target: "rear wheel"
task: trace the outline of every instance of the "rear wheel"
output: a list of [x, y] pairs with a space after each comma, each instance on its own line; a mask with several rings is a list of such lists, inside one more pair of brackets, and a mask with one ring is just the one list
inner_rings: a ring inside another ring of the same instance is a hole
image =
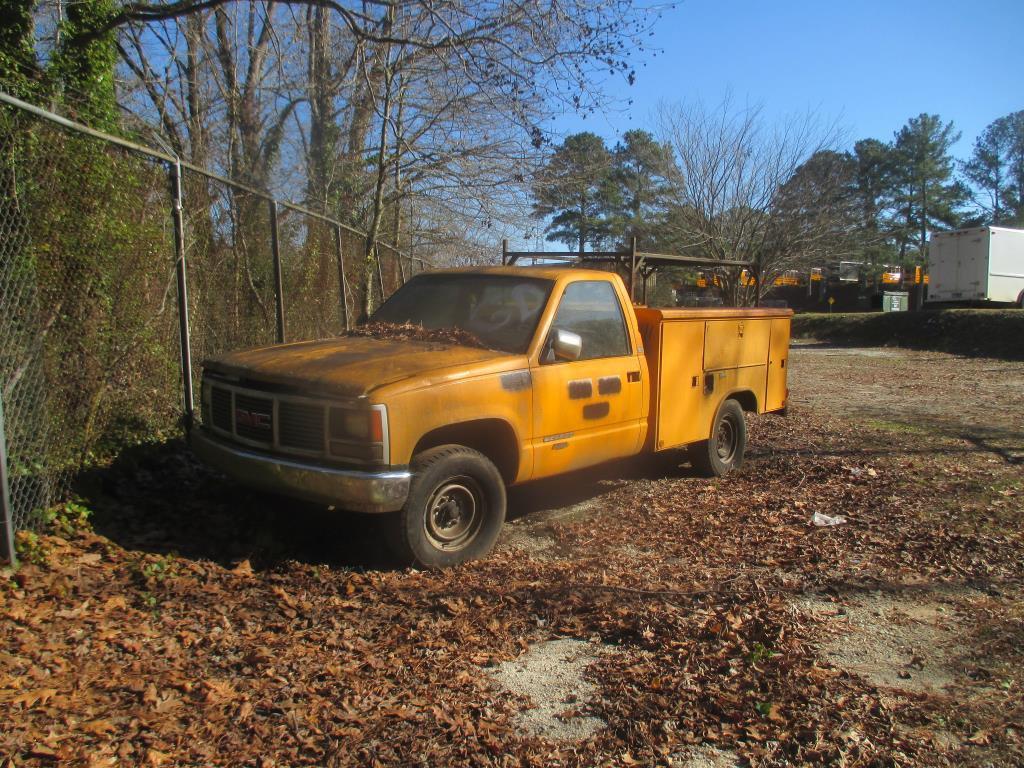
[[746, 438], [746, 427], [742, 408], [736, 400], [728, 399], [720, 406], [715, 418], [710, 439], [691, 445], [688, 450], [692, 464], [701, 474], [714, 477], [721, 476], [742, 466], [745, 452]]
[[413, 477], [406, 503], [400, 511], [394, 514], [389, 526], [391, 548], [402, 563], [425, 568], [442, 568], [485, 556], [493, 546], [504, 522], [506, 507], [505, 487], [500, 473], [491, 461], [475, 450], [460, 445], [445, 445], [425, 451], [415, 457], [412, 464]]

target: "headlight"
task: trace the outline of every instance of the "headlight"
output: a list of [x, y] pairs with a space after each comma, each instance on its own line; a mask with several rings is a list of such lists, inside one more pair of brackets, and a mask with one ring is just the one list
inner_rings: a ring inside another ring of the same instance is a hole
[[365, 409], [331, 407], [329, 417], [330, 451], [333, 456], [368, 462], [381, 462], [386, 460], [386, 409], [380, 405]]

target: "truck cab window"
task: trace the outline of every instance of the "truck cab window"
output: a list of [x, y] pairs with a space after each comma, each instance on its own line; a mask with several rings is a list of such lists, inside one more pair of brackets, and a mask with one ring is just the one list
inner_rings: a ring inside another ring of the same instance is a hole
[[387, 300], [371, 318], [371, 322], [410, 323], [429, 329], [446, 328], [460, 328], [474, 335], [489, 348], [517, 354], [524, 353], [532, 339], [552, 286], [552, 281], [528, 277], [471, 273], [435, 273], [415, 276]]
[[[620, 303], [611, 282], [602, 281], [579, 281], [568, 285], [561, 299], [551, 328], [566, 330], [579, 335], [583, 341], [580, 360], [622, 356], [626, 356], [631, 353]], [[553, 358], [546, 355], [545, 362], [552, 362]]]

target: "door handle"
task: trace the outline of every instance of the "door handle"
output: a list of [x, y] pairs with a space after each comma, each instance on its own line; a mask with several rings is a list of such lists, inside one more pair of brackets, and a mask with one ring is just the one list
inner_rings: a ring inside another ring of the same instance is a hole
[[627, 382], [639, 382], [641, 379], [641, 371], [637, 370], [627, 372]]

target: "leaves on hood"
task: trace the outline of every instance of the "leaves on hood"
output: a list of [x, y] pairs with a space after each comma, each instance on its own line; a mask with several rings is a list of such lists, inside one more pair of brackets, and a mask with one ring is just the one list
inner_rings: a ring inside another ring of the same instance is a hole
[[487, 349], [487, 345], [473, 334], [461, 328], [453, 327], [429, 329], [409, 322], [404, 323], [370, 322], [347, 331], [342, 335], [356, 337], [366, 337], [387, 340], [433, 342], [461, 346], [475, 347]]

